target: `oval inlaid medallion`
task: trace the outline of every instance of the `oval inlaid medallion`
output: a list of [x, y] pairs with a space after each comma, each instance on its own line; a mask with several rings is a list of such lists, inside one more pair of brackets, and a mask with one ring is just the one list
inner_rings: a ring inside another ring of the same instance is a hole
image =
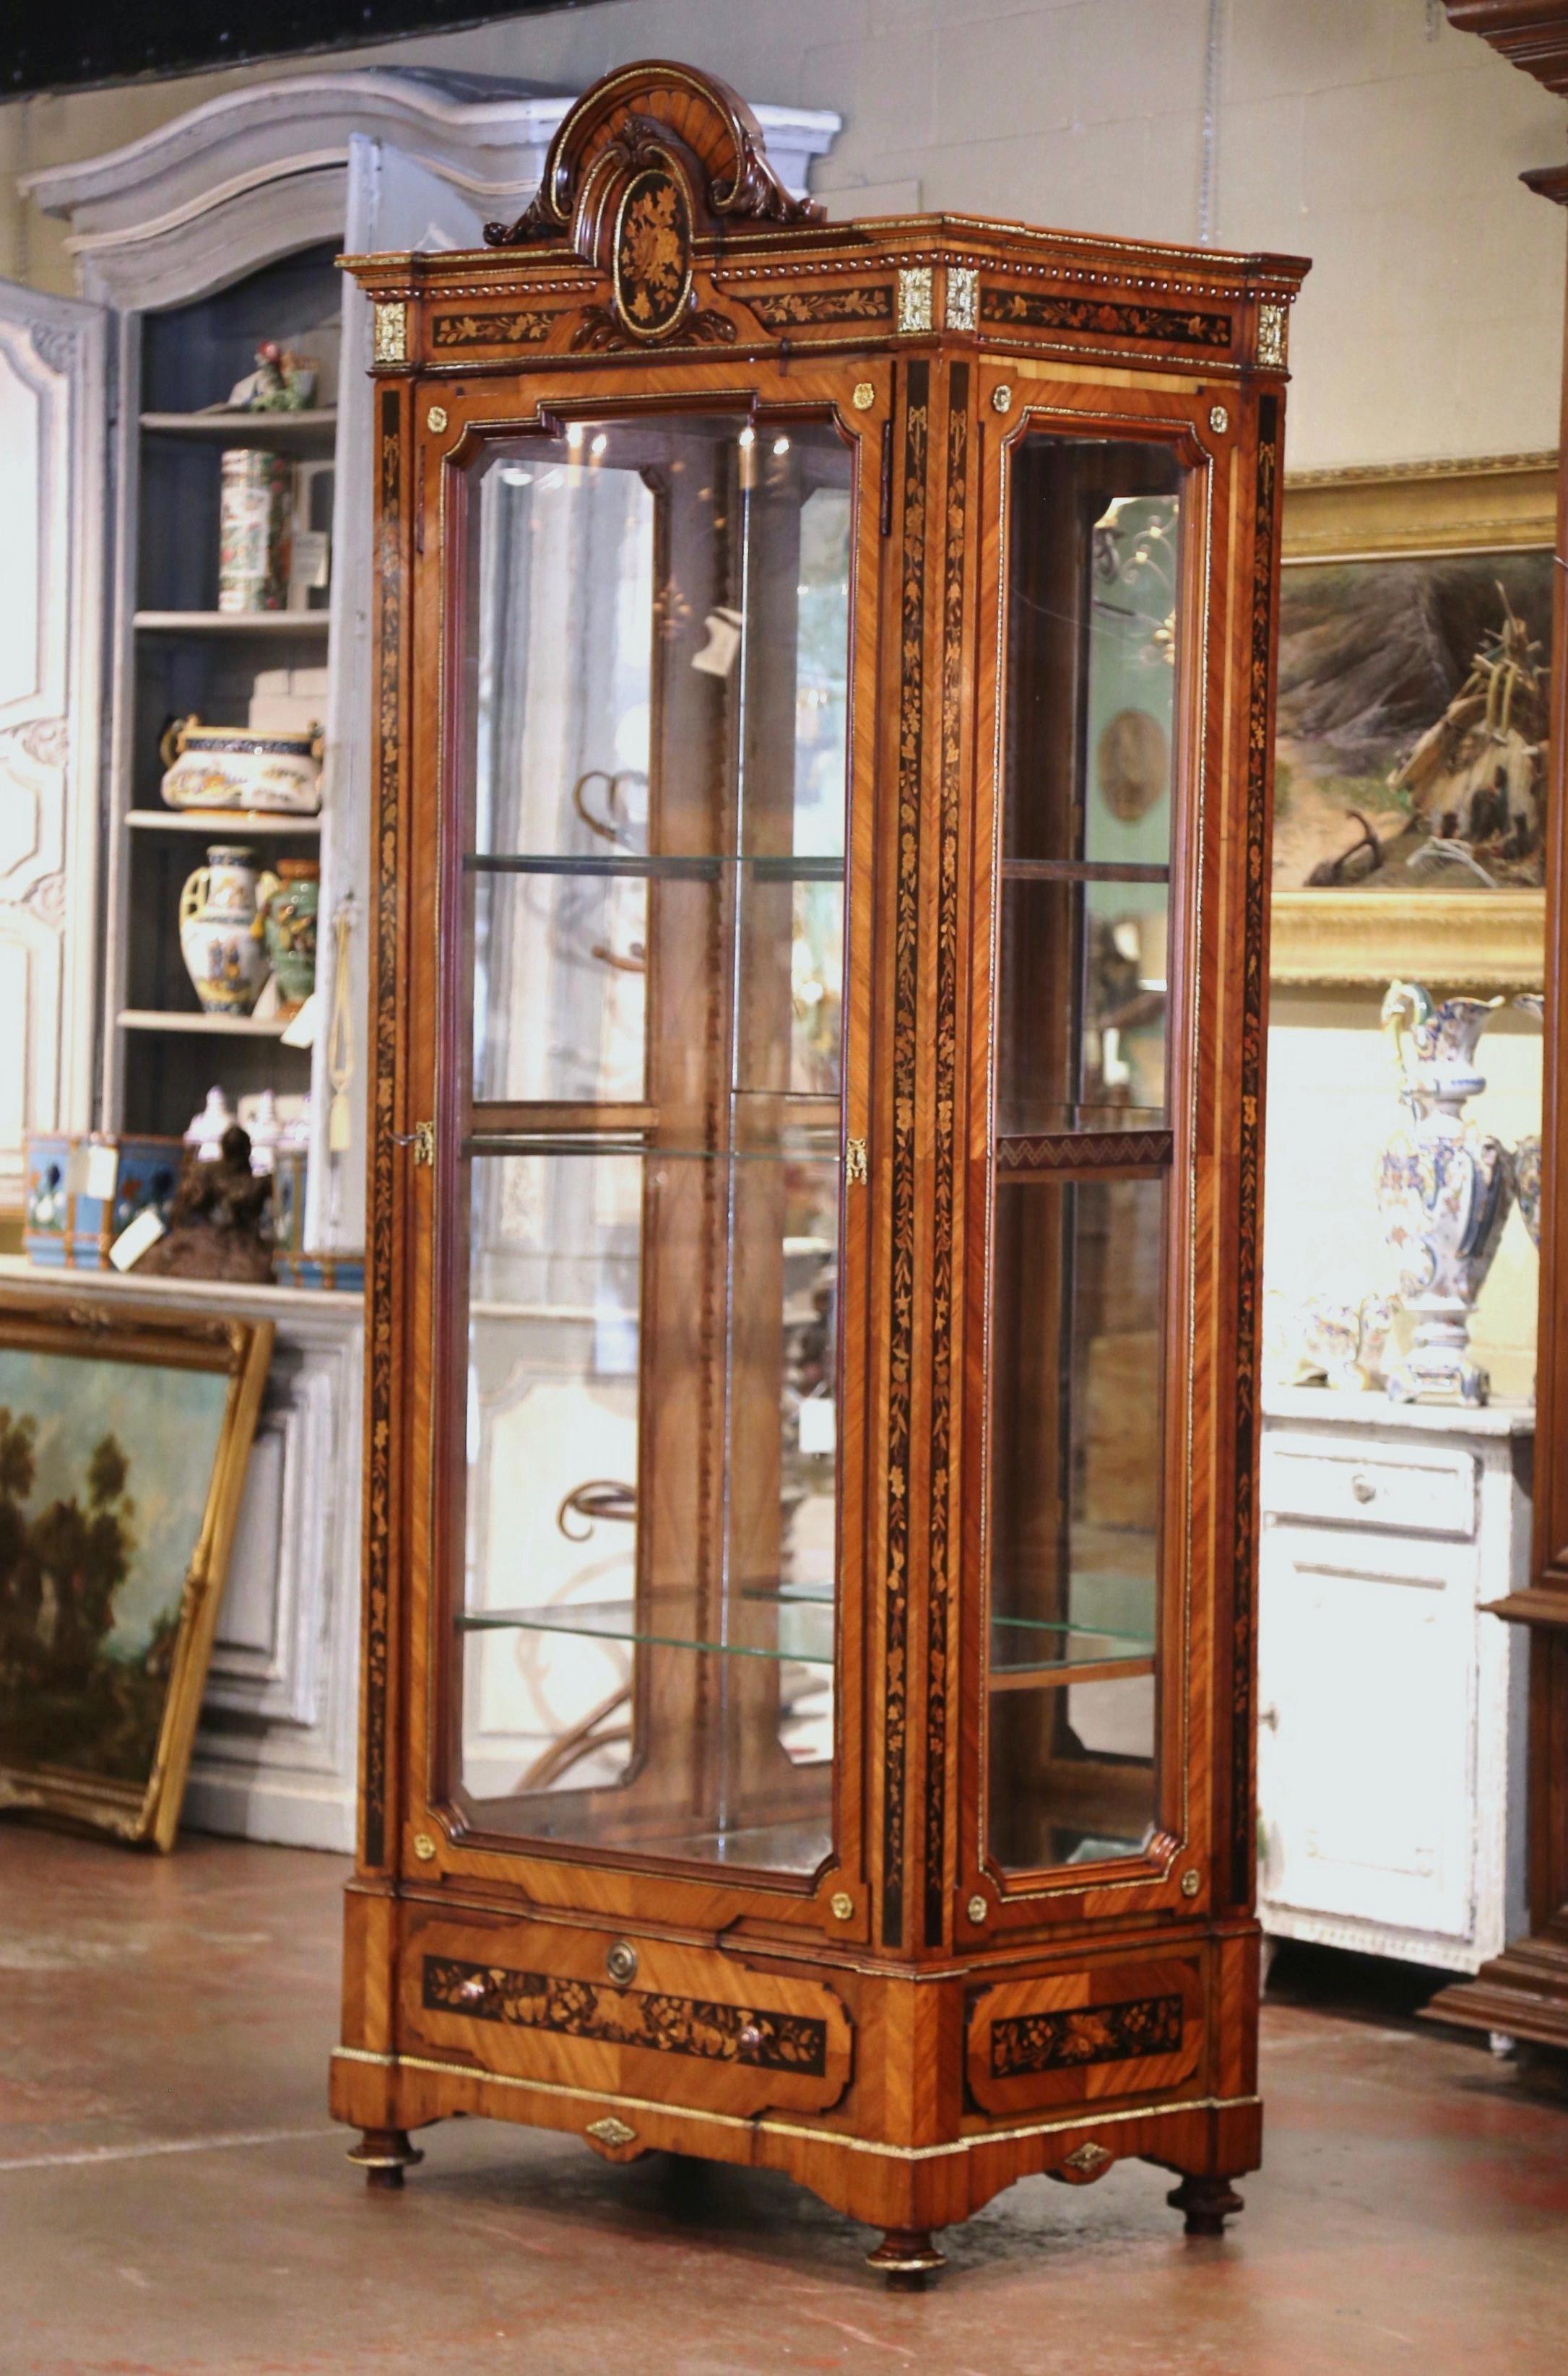
[[685, 308], [691, 287], [693, 229], [689, 197], [681, 179], [666, 166], [658, 163], [640, 170], [626, 185], [617, 215], [614, 245], [614, 298], [617, 312], [627, 328], [639, 338], [656, 339], [670, 333]]

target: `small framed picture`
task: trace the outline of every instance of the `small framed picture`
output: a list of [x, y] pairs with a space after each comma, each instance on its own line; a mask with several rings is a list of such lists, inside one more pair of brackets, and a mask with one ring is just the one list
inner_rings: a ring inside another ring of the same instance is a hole
[[272, 1347], [272, 1325], [110, 1306], [82, 1295], [53, 1306], [0, 1291], [0, 1807], [53, 1812], [167, 1850], [175, 1835], [220, 1602]]

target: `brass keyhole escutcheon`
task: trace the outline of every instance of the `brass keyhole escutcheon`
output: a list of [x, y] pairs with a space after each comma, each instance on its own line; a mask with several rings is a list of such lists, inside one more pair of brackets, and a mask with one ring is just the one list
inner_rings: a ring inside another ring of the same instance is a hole
[[853, 1918], [854, 1903], [852, 1896], [846, 1891], [836, 1892], [830, 1901], [831, 1910], [835, 1918], [841, 1921], [848, 1921]]
[[435, 1839], [423, 1831], [415, 1833], [412, 1843], [414, 1854], [420, 1860], [428, 1862], [435, 1858], [437, 1852]]
[[989, 1908], [986, 1899], [977, 1893], [968, 1899], [966, 1909], [968, 1919], [974, 1925], [982, 1925], [988, 1919]]
[[1201, 1887], [1201, 1875], [1197, 1869], [1192, 1867], [1182, 1873], [1180, 1883], [1180, 1889], [1184, 1897], [1192, 1898], [1197, 1895]]
[[636, 1949], [627, 1941], [620, 1940], [612, 1943], [606, 1954], [606, 1967], [609, 1977], [616, 1985], [624, 1987], [635, 1978], [638, 1967]]
[[442, 432], [448, 426], [448, 414], [445, 409], [439, 405], [433, 405], [427, 414], [427, 426], [434, 434]]
[[856, 384], [852, 393], [852, 403], [855, 409], [861, 411], [871, 409], [874, 401], [874, 388], [872, 383], [863, 381]]
[[993, 389], [992, 397], [992, 406], [998, 414], [1004, 415], [1010, 410], [1013, 399], [1013, 391], [1010, 385], [1001, 384]]

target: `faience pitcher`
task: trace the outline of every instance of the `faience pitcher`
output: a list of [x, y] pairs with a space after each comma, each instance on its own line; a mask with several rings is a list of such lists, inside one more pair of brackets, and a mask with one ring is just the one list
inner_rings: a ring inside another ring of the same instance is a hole
[[320, 865], [315, 860], [283, 858], [278, 862], [279, 882], [265, 903], [265, 942], [277, 982], [281, 1013], [295, 1014], [315, 987], [317, 921], [320, 888]]
[[251, 1014], [267, 977], [269, 963], [263, 939], [263, 916], [278, 879], [270, 873], [258, 873], [250, 849], [220, 844], [208, 849], [207, 864], [195, 869], [182, 888], [179, 914], [181, 952], [202, 1007], [208, 1013], [243, 1016]]
[[1513, 1162], [1499, 1139], [1464, 1121], [1462, 1106], [1487, 1085], [1476, 1066], [1476, 1046], [1489, 1016], [1503, 1001], [1455, 998], [1438, 1004], [1421, 985], [1394, 982], [1383, 1002], [1382, 1021], [1393, 1047], [1411, 1123], [1390, 1138], [1378, 1160], [1377, 1191], [1387, 1241], [1398, 1263], [1403, 1302], [1416, 1323], [1409, 1352], [1388, 1372], [1387, 1392], [1395, 1401], [1440, 1396], [1477, 1405], [1488, 1399], [1491, 1381], [1467, 1349], [1469, 1318], [1495, 1253], [1514, 1192]]

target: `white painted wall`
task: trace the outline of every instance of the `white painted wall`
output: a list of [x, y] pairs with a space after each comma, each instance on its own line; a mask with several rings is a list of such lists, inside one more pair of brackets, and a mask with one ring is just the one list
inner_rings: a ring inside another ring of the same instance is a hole
[[[1562, 156], [1562, 105], [1422, 0], [605, 0], [603, 4], [344, 54], [354, 59], [509, 75], [576, 90], [608, 66], [639, 55], [671, 55], [718, 70], [754, 100], [836, 107], [846, 119], [818, 185], [837, 216], [924, 208], [987, 211], [1068, 227], [1191, 240], [1200, 233], [1206, 74], [1211, 23], [1219, 39], [1209, 208], [1217, 244], [1301, 252], [1315, 261], [1293, 325], [1289, 461], [1293, 469], [1545, 449], [1556, 444], [1563, 284], [1562, 215], [1519, 187], [1519, 171]], [[1303, 1291], [1331, 1261], [1336, 1275], [1378, 1262], [1369, 1178], [1375, 1147], [1395, 1118], [1373, 995], [1277, 1001], [1273, 1039], [1268, 1271], [1282, 1292]], [[249, 75], [241, 72], [0, 105], [0, 272], [61, 291], [73, 285], [60, 229], [15, 198], [16, 174], [119, 144]], [[1523, 1383], [1533, 1321], [1534, 1258], [1515, 1218], [1489, 1292], [1481, 1333], [1503, 1383]], [[1490, 1041], [1504, 1135], [1528, 1125], [1539, 1043], [1512, 1027]]]
[[[1561, 218], [1517, 186], [1517, 172], [1562, 154], [1562, 106], [1420, 0], [1221, 0], [1212, 229], [1218, 244], [1282, 248], [1315, 258], [1295, 326], [1290, 455], [1293, 467], [1547, 447], [1555, 442], [1562, 291]], [[575, 89], [612, 65], [643, 54], [682, 57], [723, 73], [752, 99], [837, 107], [847, 120], [820, 181], [836, 214], [926, 208], [999, 212], [1047, 224], [1191, 240], [1198, 232], [1209, 0], [606, 0], [600, 4], [339, 55], [520, 77]], [[119, 144], [244, 78], [244, 70], [0, 105], [0, 273], [66, 292], [72, 279], [59, 228], [15, 199], [16, 174]]]

